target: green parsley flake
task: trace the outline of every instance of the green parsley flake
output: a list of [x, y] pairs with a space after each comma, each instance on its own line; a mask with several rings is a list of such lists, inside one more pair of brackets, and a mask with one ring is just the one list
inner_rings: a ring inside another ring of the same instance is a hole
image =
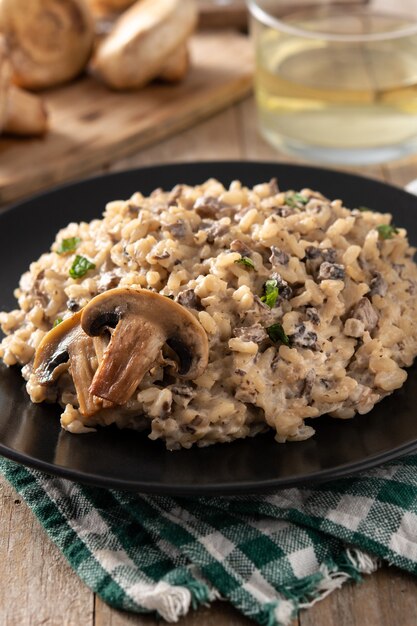
[[362, 212], [371, 211], [372, 211], [372, 209], [366, 206], [360, 206], [356, 207], [358, 211]]
[[303, 206], [307, 204], [309, 202], [309, 198], [306, 197], [299, 193], [292, 192], [286, 193], [285, 204], [291, 208], [299, 208], [300, 203]]
[[264, 294], [261, 298], [261, 301], [265, 303], [268, 307], [272, 309], [275, 305], [278, 298], [279, 294], [278, 284], [276, 279], [270, 279], [265, 282], [264, 287]]
[[67, 254], [75, 251], [81, 241], [81, 239], [77, 237], [73, 237], [71, 238], [63, 239], [60, 243], [60, 244], [57, 250], [57, 253], [61, 255]]
[[380, 239], [386, 240], [392, 238], [394, 235], [399, 233], [399, 230], [393, 225], [387, 224], [383, 224], [376, 227], [377, 232], [378, 231]]
[[280, 342], [289, 347], [289, 338], [286, 334], [281, 324], [280, 323], [276, 323], [265, 329], [266, 330], [271, 341], [275, 343]]
[[54, 328], [63, 322], [63, 319], [59, 317], [57, 318], [56, 318], [53, 324], [53, 328]]
[[245, 256], [244, 256], [239, 259], [235, 260], [234, 263], [237, 264], [247, 267], [249, 269], [255, 269], [255, 266], [253, 262], [249, 257]]
[[83, 256], [77, 255], [76, 256], [70, 269], [69, 274], [72, 278], [77, 279], [82, 277], [91, 269], [95, 269], [96, 265]]

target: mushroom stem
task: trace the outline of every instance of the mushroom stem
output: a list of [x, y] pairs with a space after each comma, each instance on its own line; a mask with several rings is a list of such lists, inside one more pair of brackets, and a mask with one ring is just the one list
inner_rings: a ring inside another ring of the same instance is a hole
[[94, 363], [96, 355], [93, 344], [92, 339], [83, 333], [76, 336], [76, 340], [68, 345], [68, 352], [69, 356], [71, 373], [75, 388], [81, 414], [85, 416], [91, 416], [103, 407], [102, 401], [98, 398], [94, 398], [90, 391], [90, 387], [95, 372]]
[[168, 62], [164, 66], [158, 77], [161, 81], [172, 83], [180, 82], [186, 75], [189, 68], [190, 62], [188, 49], [186, 43], [183, 43], [172, 55]]
[[30, 136], [39, 136], [45, 134], [48, 126], [47, 121], [47, 113], [43, 102], [40, 98], [21, 89], [11, 84], [7, 98], [6, 113], [2, 129], [4, 133], [15, 135]]
[[165, 339], [164, 335], [152, 322], [142, 321], [139, 328], [136, 321], [129, 321], [125, 324], [119, 324], [114, 331], [90, 387], [90, 393], [113, 402], [116, 397], [118, 405], [127, 402], [145, 375], [157, 358]]
[[104, 334], [99, 336], [94, 336], [93, 338], [93, 342], [94, 348], [98, 362], [99, 365], [102, 362], [104, 354], [105, 351], [109, 342], [110, 337], [107, 338]]

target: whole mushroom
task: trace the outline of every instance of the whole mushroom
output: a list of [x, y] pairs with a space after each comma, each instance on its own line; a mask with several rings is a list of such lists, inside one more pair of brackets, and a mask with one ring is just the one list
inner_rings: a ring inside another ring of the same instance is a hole
[[128, 401], [146, 374], [157, 360], [165, 343], [177, 354], [179, 362], [177, 376], [186, 379], [195, 379], [203, 373], [208, 364], [208, 339], [203, 327], [188, 310], [165, 296], [146, 290], [137, 290], [125, 288], [116, 288], [103, 293], [92, 299], [81, 312], [81, 326], [86, 334], [94, 337], [110, 333], [110, 340], [94, 375], [90, 389], [91, 394], [120, 405]]
[[[161, 74], [173, 55], [183, 46], [195, 27], [197, 19], [195, 0], [139, 0], [117, 19], [109, 35], [102, 40], [94, 54], [90, 66], [93, 74], [111, 88], [118, 90], [139, 88]], [[187, 65], [188, 61], [182, 54], [182, 66]]]
[[85, 66], [92, 51], [94, 32], [93, 18], [85, 0], [0, 0], [0, 30], [3, 34], [9, 47], [14, 74], [13, 79], [16, 84], [24, 88], [36, 90], [45, 88], [68, 81], [78, 75]]
[[0, 133], [24, 136], [39, 136], [44, 134], [47, 129], [47, 113], [43, 102], [40, 98], [21, 89], [11, 83], [12, 70], [8, 55], [7, 47], [3, 38], [0, 35]]

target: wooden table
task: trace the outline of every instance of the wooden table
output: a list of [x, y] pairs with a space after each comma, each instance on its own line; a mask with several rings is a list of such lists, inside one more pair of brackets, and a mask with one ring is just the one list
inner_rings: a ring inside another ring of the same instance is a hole
[[[155, 626], [161, 623], [151, 617], [126, 614], [110, 609], [82, 583], [72, 571], [58, 550], [49, 540], [32, 514], [4, 480], [0, 485], [0, 626]], [[258, 135], [253, 101], [248, 99], [201, 124], [118, 163], [109, 164], [106, 170], [111, 171], [154, 163], [216, 159], [268, 159], [278, 161], [292, 160], [271, 149]], [[393, 568], [385, 567], [366, 579], [361, 585], [347, 584], [307, 611], [302, 612], [293, 626], [365, 626], [412, 626], [417, 624], [417, 580]], [[211, 609], [203, 608], [180, 621], [180, 626], [241, 626], [252, 623], [225, 603], [217, 602]], [[417, 157], [396, 164], [360, 169], [361, 173], [388, 181], [402, 186], [417, 175]]]

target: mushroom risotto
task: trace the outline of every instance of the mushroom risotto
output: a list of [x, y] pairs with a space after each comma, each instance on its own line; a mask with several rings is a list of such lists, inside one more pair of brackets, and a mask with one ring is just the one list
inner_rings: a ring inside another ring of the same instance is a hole
[[58, 402], [62, 406], [61, 425], [73, 434], [114, 423], [123, 428], [148, 429], [150, 439], [164, 439], [169, 449], [231, 441], [273, 428], [278, 442], [308, 439], [315, 431], [305, 420], [327, 413], [341, 419], [368, 412], [382, 398], [402, 386], [417, 351], [417, 270], [404, 229], [391, 225], [391, 216], [362, 207], [350, 209], [309, 189], [281, 192], [275, 180], [248, 189], [235, 180], [228, 189], [213, 179], [199, 186], [177, 185], [170, 193], [157, 189], [148, 198], [137, 192], [130, 200], [108, 203], [103, 218], [87, 223], [72, 223], [58, 233], [50, 251], [29, 266], [16, 292], [20, 309], [0, 314], [1, 327], [6, 336], [0, 344], [0, 356], [7, 365], [20, 364], [32, 402]]

